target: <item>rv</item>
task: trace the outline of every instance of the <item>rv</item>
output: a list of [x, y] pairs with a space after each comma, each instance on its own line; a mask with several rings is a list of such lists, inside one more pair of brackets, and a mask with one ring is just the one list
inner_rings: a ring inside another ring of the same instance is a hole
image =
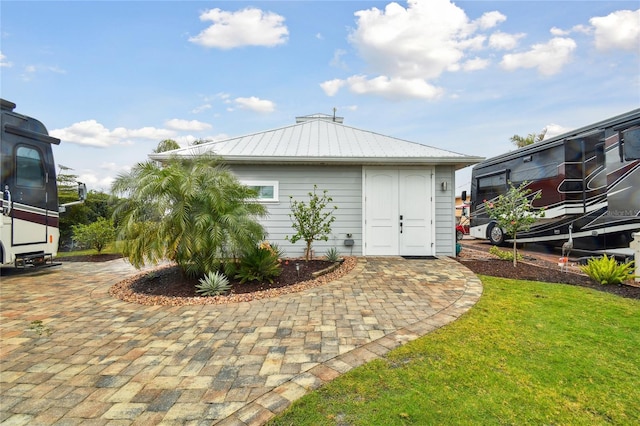
[[[59, 139], [49, 136], [46, 128], [41, 122], [33, 118], [14, 112], [16, 104], [0, 98], [1, 116], [0, 166], [3, 194], [1, 207], [0, 238], [0, 265], [13, 265], [20, 268], [29, 265], [39, 266], [51, 263], [57, 253], [59, 236], [59, 210], [55, 167], [52, 146], [60, 143]], [[87, 189], [80, 183], [79, 194], [83, 199]]]
[[530, 230], [516, 234], [517, 243], [537, 243], [550, 246], [560, 246], [571, 237], [576, 249], [615, 253], [615, 249], [628, 250], [633, 233], [640, 231], [640, 108], [626, 113], [516, 150], [484, 161], [474, 166], [472, 171], [471, 192], [471, 220], [470, 233], [474, 238], [487, 239], [495, 245], [514, 241], [487, 214], [484, 203], [493, 202], [508, 191], [510, 182], [516, 187], [525, 181], [532, 197], [539, 193], [541, 197], [532, 201], [532, 208], [545, 210], [544, 217], [539, 219]]

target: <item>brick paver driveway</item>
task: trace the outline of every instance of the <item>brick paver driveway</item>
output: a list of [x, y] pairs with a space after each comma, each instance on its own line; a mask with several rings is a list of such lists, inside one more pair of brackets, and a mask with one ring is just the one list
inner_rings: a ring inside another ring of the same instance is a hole
[[482, 292], [480, 280], [453, 259], [409, 260], [394, 258], [360, 258], [355, 269], [342, 278], [319, 287], [270, 299], [224, 305], [203, 305], [176, 307], [139, 305], [114, 299], [108, 293], [109, 286], [136, 272], [122, 260], [103, 263], [71, 263], [25, 275], [2, 276], [0, 284], [0, 421], [10, 424], [177, 424], [260, 425], [310, 390], [359, 365], [386, 354], [390, 350], [454, 320], [476, 303]]

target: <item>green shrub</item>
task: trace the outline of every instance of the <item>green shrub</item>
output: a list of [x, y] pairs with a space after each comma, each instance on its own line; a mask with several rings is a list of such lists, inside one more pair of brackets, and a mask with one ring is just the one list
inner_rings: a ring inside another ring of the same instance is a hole
[[[513, 256], [513, 252], [511, 251], [507, 251], [501, 250], [496, 246], [492, 246], [489, 251], [489, 253], [496, 256], [501, 260], [513, 261], [514, 257]], [[517, 256], [517, 260], [522, 260], [522, 255], [518, 253]]]
[[328, 249], [326, 253], [325, 254], [327, 261], [332, 262], [338, 262], [340, 259], [340, 254], [337, 248], [333, 247], [329, 249]]
[[272, 284], [275, 277], [279, 276], [281, 272], [281, 251], [276, 245], [272, 246], [267, 242], [263, 242], [258, 246], [244, 253], [238, 264], [238, 271], [234, 278], [239, 278], [241, 283], [252, 281], [267, 281]]
[[196, 285], [197, 289], [196, 291], [204, 296], [216, 296], [225, 293], [231, 289], [231, 285], [227, 277], [223, 274], [217, 271], [215, 272], [210, 272], [203, 278], [199, 280], [200, 284]]
[[99, 253], [110, 243], [115, 240], [115, 229], [112, 221], [99, 216], [99, 218], [94, 222], [87, 225], [82, 224], [73, 226], [73, 239], [82, 245], [82, 246], [94, 249]]
[[620, 284], [629, 279], [636, 278], [633, 274], [634, 268], [634, 262], [626, 263], [618, 263], [614, 256], [608, 258], [606, 254], [602, 257], [589, 259], [586, 265], [580, 267], [580, 269], [592, 279], [603, 285], [612, 284]]

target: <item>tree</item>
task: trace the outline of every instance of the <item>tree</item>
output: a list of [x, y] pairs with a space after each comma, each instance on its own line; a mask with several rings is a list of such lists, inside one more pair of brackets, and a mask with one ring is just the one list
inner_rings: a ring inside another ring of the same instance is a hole
[[170, 139], [166, 139], [159, 142], [157, 148], [152, 151], [155, 153], [159, 153], [177, 149], [181, 148], [180, 147], [180, 145], [174, 140]]
[[333, 202], [332, 198], [327, 195], [327, 190], [324, 190], [321, 198], [316, 193], [317, 185], [314, 185], [313, 192], [308, 193], [310, 198], [308, 204], [302, 201], [293, 200], [290, 196], [290, 204], [292, 213], [288, 214], [293, 221], [293, 228], [297, 231], [295, 235], [285, 238], [295, 244], [300, 238], [306, 242], [305, 261], [309, 260], [313, 241], [319, 240], [328, 241], [328, 236], [331, 232], [331, 225], [335, 219], [333, 215], [333, 210], [338, 209], [335, 205], [332, 210], [324, 211], [328, 203]]
[[161, 164], [152, 161], [136, 164], [129, 173], [118, 175], [112, 187], [113, 193], [125, 196], [117, 205], [114, 215], [117, 226], [117, 238], [122, 241], [123, 254], [138, 269], [146, 263], [156, 264], [164, 258], [176, 262], [187, 276], [197, 277], [218, 270], [224, 260], [234, 257], [263, 239], [265, 231], [256, 219], [266, 214], [265, 207], [252, 200], [256, 193], [240, 183], [230, 171], [214, 157], [206, 155], [188, 159], [173, 157]]
[[[113, 209], [113, 203], [109, 195], [100, 191], [90, 190], [84, 203], [67, 206], [64, 213], [60, 214], [59, 220], [60, 242], [60, 248], [63, 249], [71, 246], [73, 234], [73, 225], [87, 225], [96, 221], [99, 217], [107, 218], [111, 217]], [[59, 170], [56, 178], [58, 189], [58, 200], [59, 204], [63, 204], [78, 201], [78, 176], [70, 172], [73, 168], [58, 164]]]
[[536, 209], [532, 206], [533, 201], [542, 197], [541, 191], [531, 195], [531, 190], [525, 188], [529, 183], [525, 181], [516, 187], [509, 181], [509, 189], [506, 194], [501, 194], [495, 199], [491, 201], [484, 200], [484, 204], [488, 214], [492, 219], [496, 220], [498, 226], [513, 238], [513, 262], [514, 268], [517, 264], [517, 259], [516, 236], [518, 232], [529, 230], [539, 217], [544, 217], [544, 208]]
[[82, 245], [95, 249], [99, 253], [110, 243], [114, 241], [115, 237], [115, 231], [112, 220], [108, 220], [103, 217], [100, 217], [94, 222], [88, 225], [82, 224], [72, 226], [73, 232], [73, 238]]
[[524, 137], [517, 135], [512, 136], [509, 140], [513, 143], [519, 148], [538, 142], [542, 141], [546, 134], [547, 130], [545, 127], [540, 134], [531, 133]]

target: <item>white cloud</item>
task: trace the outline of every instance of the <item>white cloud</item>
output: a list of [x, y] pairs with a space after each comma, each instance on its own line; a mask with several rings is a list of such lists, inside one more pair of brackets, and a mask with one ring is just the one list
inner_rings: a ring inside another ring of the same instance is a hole
[[117, 164], [113, 162], [103, 162], [98, 167], [99, 171], [92, 169], [83, 169], [78, 172], [78, 181], [85, 183], [88, 189], [91, 190], [109, 192], [112, 184], [116, 176], [122, 173], [127, 173], [131, 170], [131, 165]]
[[381, 76], [370, 79], [362, 75], [349, 77], [346, 82], [350, 91], [357, 94], [373, 94], [380, 95], [386, 98], [393, 99], [407, 98], [434, 99], [439, 97], [443, 94], [443, 90], [432, 85], [421, 79], [390, 78], [386, 76]]
[[[487, 35], [481, 32], [495, 27], [506, 20], [506, 16], [497, 11], [491, 11], [472, 21], [462, 9], [449, 0], [408, 0], [406, 8], [395, 2], [388, 3], [384, 9], [372, 8], [355, 12], [357, 27], [349, 34], [349, 40], [371, 71], [380, 76], [372, 79], [357, 75], [347, 78], [326, 81], [320, 85], [328, 96], [333, 96], [343, 87], [347, 85], [352, 92], [361, 94], [370, 93], [393, 98], [406, 97], [413, 98], [434, 99], [442, 96], [443, 90], [429, 83], [446, 72], [471, 71], [486, 68], [490, 62], [474, 53], [483, 50], [487, 41]], [[514, 35], [508, 40], [512, 45], [521, 35]], [[506, 33], [502, 39], [501, 48], [506, 49]], [[493, 44], [499, 45], [497, 37]]]
[[175, 132], [168, 130], [151, 127], [145, 127], [138, 129], [128, 129], [120, 127], [111, 131], [95, 120], [87, 120], [72, 124], [71, 126], [61, 129], [55, 129], [49, 132], [51, 136], [58, 138], [67, 143], [98, 147], [107, 147], [115, 145], [127, 145], [132, 143], [131, 139], [142, 139], [161, 140], [173, 137]]
[[[109, 192], [112, 185], [116, 177], [102, 174], [96, 174], [94, 171], [88, 170], [86, 172], [82, 172], [78, 174], [77, 180], [85, 184], [88, 190], [107, 192]], [[126, 171], [122, 171], [123, 173]]]
[[330, 62], [331, 66], [340, 68], [345, 69], [347, 68], [346, 64], [343, 62], [342, 57], [346, 55], [346, 51], [342, 49], [336, 49], [332, 58]]
[[210, 124], [195, 120], [190, 121], [182, 119], [170, 119], [165, 122], [165, 126], [172, 130], [185, 131], [200, 131], [209, 129], [212, 127]]
[[12, 67], [13, 65], [13, 63], [8, 61], [6, 61], [6, 57], [0, 50], [0, 67]]
[[570, 62], [572, 53], [577, 47], [575, 41], [569, 38], [565, 38], [555, 37], [545, 44], [534, 44], [529, 51], [521, 53], [510, 54], [504, 55], [501, 65], [505, 70], [512, 71], [521, 68], [536, 68], [540, 74], [547, 76], [555, 74], [561, 71], [562, 67]]
[[517, 47], [518, 43], [520, 39], [525, 37], [525, 33], [510, 34], [498, 31], [492, 34], [489, 38], [489, 46], [494, 49], [501, 50], [511, 50]]
[[597, 50], [611, 50], [615, 49], [628, 50], [638, 53], [640, 45], [640, 9], [635, 11], [627, 10], [617, 11], [603, 17], [592, 17], [589, 22], [595, 28], [595, 45]]
[[571, 31], [569, 30], [563, 30], [559, 28], [555, 27], [552, 27], [550, 31], [551, 34], [555, 36], [566, 36], [570, 35]]
[[198, 114], [204, 111], [212, 108], [212, 105], [208, 103], [199, 106], [193, 109], [192, 109], [191, 113], [196, 114]]
[[285, 18], [272, 12], [265, 12], [256, 8], [250, 7], [236, 12], [229, 12], [216, 8], [203, 12], [200, 16], [200, 21], [212, 21], [213, 24], [194, 37], [189, 38], [189, 41], [203, 46], [224, 49], [230, 49], [243, 46], [262, 46], [271, 47], [285, 43], [288, 39], [288, 30], [284, 23]]
[[488, 67], [490, 63], [490, 61], [482, 58], [476, 57], [477, 58], [470, 59], [464, 62], [461, 68], [465, 71], [474, 71], [484, 69]]
[[320, 84], [321, 87], [327, 96], [333, 96], [347, 83], [343, 80], [339, 79], [334, 79], [332, 80], [326, 81]]
[[21, 75], [22, 80], [27, 81], [31, 81], [37, 73], [49, 72], [59, 74], [67, 74], [66, 70], [56, 66], [31, 65], [24, 66], [24, 71]]
[[482, 15], [479, 19], [473, 22], [480, 28], [483, 29], [487, 29], [492, 28], [503, 22], [507, 20], [506, 16], [501, 13], [497, 11], [491, 11], [493, 12], [488, 12]]
[[564, 127], [560, 125], [556, 124], [550, 124], [545, 127], [546, 131], [545, 135], [545, 139], [549, 139], [562, 134], [570, 131], [573, 130], [572, 128]]
[[242, 97], [234, 98], [234, 102], [239, 108], [246, 109], [262, 113], [267, 113], [275, 111], [275, 105], [272, 101], [259, 99], [259, 98], [253, 96], [248, 98]]
[[470, 23], [464, 11], [447, 0], [436, 0], [425, 2], [410, 0], [406, 9], [396, 3], [389, 3], [383, 11], [376, 8], [356, 12], [357, 20], [357, 28], [350, 35], [350, 41], [358, 50], [360, 54], [374, 69], [382, 74], [406, 78], [436, 78], [453, 64], [458, 63], [465, 54], [459, 43], [467, 39], [464, 32], [468, 30]]

